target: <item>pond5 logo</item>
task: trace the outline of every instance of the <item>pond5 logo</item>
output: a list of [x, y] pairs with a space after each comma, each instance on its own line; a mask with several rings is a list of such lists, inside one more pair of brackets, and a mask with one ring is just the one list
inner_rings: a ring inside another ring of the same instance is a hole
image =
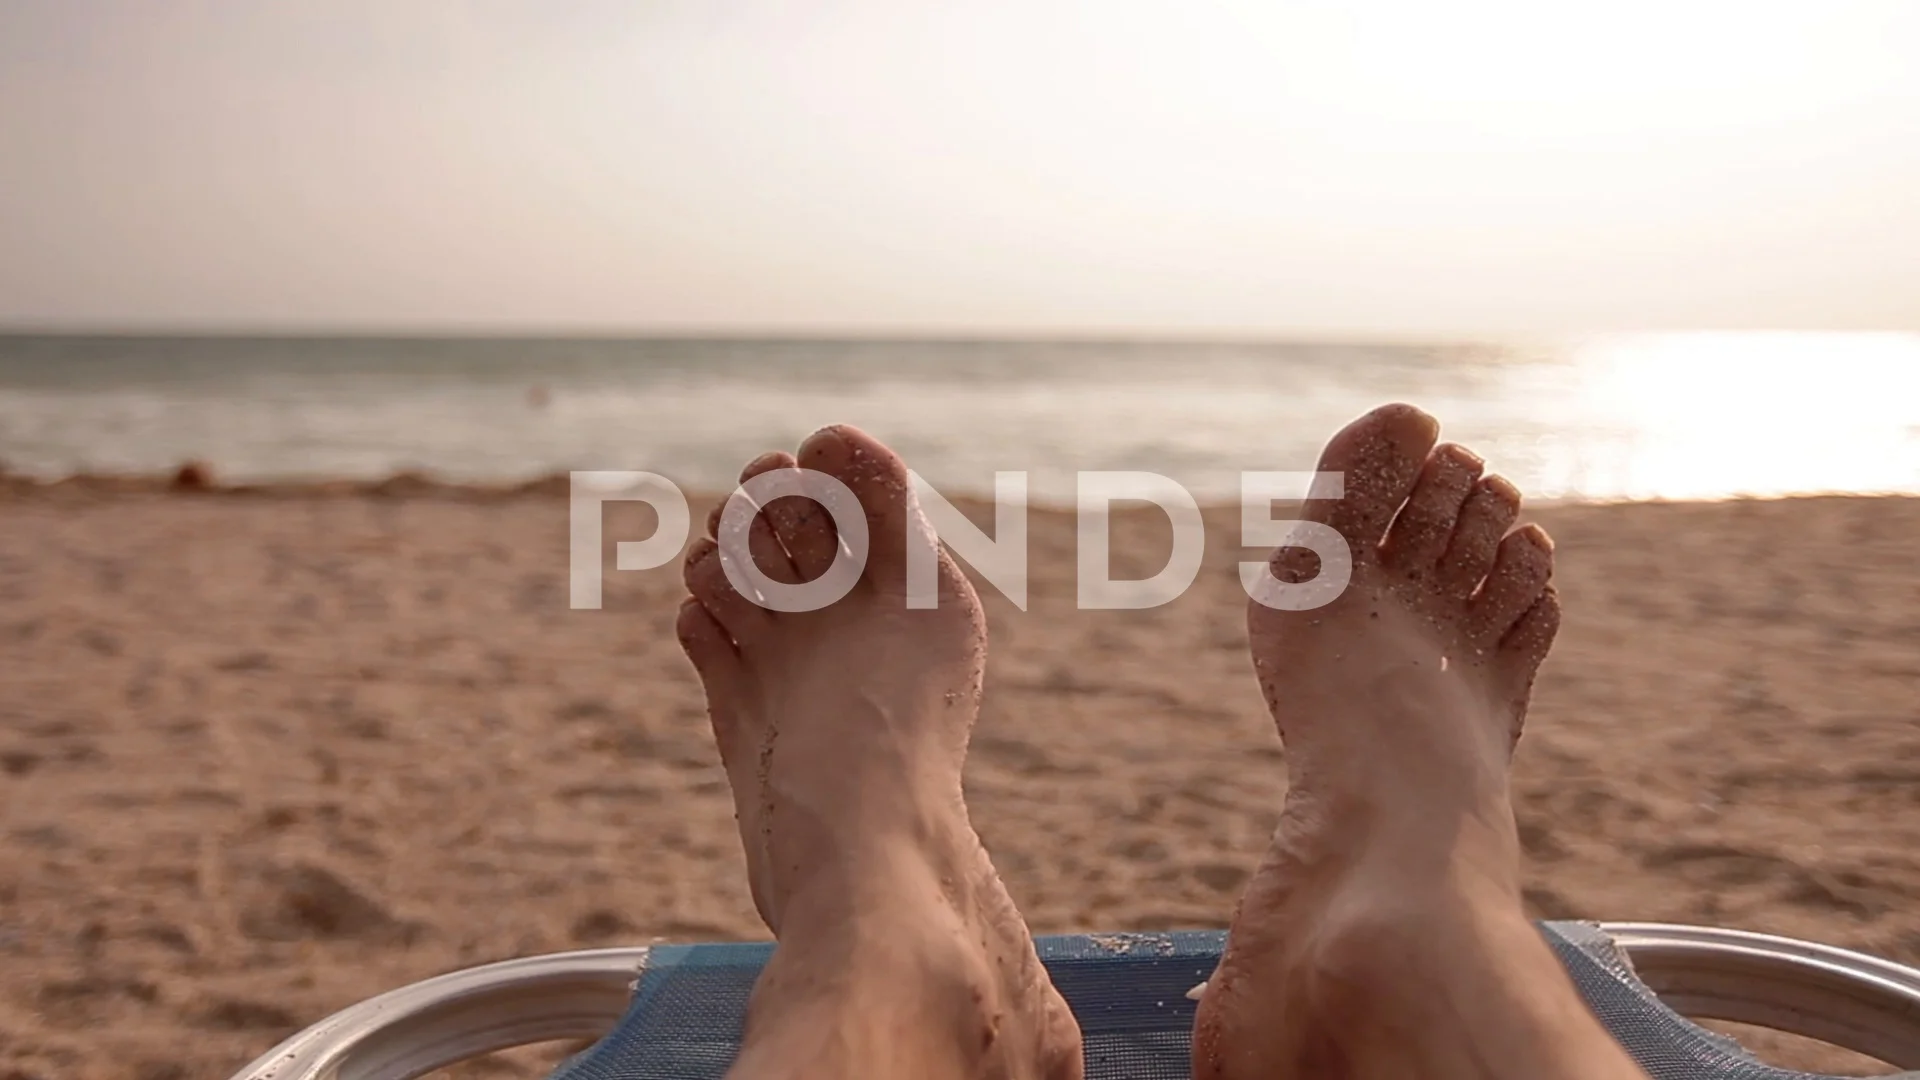
[[[725, 572], [738, 593], [771, 610], [795, 612], [822, 609], [846, 595], [866, 570], [870, 545], [868, 519], [851, 490], [837, 478], [814, 470], [790, 469], [759, 474], [730, 493], [715, 538]], [[1076, 477], [1077, 604], [1080, 609], [1143, 609], [1170, 603], [1193, 584], [1205, 551], [1205, 525], [1196, 499], [1183, 487], [1165, 475], [1138, 471], [1082, 471]], [[908, 608], [931, 609], [938, 605], [938, 549], [942, 542], [1023, 611], [1027, 605], [1027, 473], [1007, 470], [995, 474], [994, 533], [990, 537], [916, 473], [909, 473], [911, 499], [903, 585]], [[1274, 471], [1241, 473], [1241, 537], [1245, 547], [1301, 547], [1317, 554], [1321, 567], [1313, 580], [1280, 582], [1263, 561], [1239, 564], [1242, 586], [1254, 601], [1281, 610], [1311, 610], [1333, 602], [1351, 582], [1353, 558], [1345, 536], [1320, 522], [1272, 518], [1275, 500], [1339, 499], [1344, 493], [1343, 473]], [[570, 607], [600, 609], [603, 583], [603, 505], [631, 500], [652, 506], [659, 524], [645, 540], [621, 540], [614, 545], [616, 571], [655, 569], [675, 559], [688, 543], [691, 521], [688, 501], [678, 486], [654, 472], [609, 470], [570, 473]], [[761, 508], [782, 497], [809, 498], [829, 512], [838, 533], [841, 548], [826, 574], [799, 584], [774, 581], [759, 570], [748, 551], [748, 531]], [[1143, 580], [1113, 580], [1110, 565], [1110, 508], [1115, 501], [1142, 501], [1157, 505], [1172, 520], [1174, 542], [1166, 566]]]

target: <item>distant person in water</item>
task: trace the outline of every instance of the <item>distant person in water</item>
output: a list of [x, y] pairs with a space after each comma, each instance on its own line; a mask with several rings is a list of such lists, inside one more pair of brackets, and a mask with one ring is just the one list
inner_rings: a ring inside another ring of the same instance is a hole
[[[1549, 537], [1534, 525], [1514, 530], [1521, 496], [1464, 447], [1437, 443], [1437, 422], [1407, 405], [1370, 412], [1331, 439], [1318, 468], [1346, 474], [1343, 499], [1309, 501], [1304, 513], [1342, 532], [1355, 552], [1352, 585], [1332, 604], [1306, 613], [1248, 606], [1252, 664], [1287, 749], [1290, 784], [1274, 844], [1241, 898], [1224, 957], [1199, 1002], [1192, 1055], [1195, 1080], [1286, 1080], [1292, 1078], [1623, 1080], [1645, 1076], [1596, 1021], [1524, 913], [1507, 770], [1535, 676], [1560, 624]], [[1079, 1027], [1038, 961], [1028, 931], [967, 819], [961, 771], [981, 692], [986, 646], [982, 609], [967, 580], [943, 550], [937, 610], [905, 608], [905, 544], [920, 541], [902, 460], [864, 432], [840, 426], [750, 462], [741, 478], [799, 466], [839, 477], [859, 498], [871, 528], [866, 574], [845, 599], [818, 611], [785, 614], [757, 606], [732, 589], [710, 537], [690, 549], [677, 631], [704, 684], [714, 732], [734, 793], [754, 903], [779, 943], [755, 990], [732, 1079], [1078, 1080], [1083, 1070]], [[803, 501], [775, 500], [753, 521], [750, 546], [762, 572], [794, 584], [823, 574], [838, 550], [832, 520]], [[1271, 560], [1281, 581], [1311, 577], [1312, 555], [1284, 547]], [[760, 752], [777, 727], [777, 752]]]

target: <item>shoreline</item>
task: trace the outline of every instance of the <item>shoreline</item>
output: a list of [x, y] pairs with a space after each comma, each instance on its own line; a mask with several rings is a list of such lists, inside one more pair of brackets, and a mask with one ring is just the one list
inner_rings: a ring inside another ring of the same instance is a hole
[[[52, 478], [12, 472], [0, 463], [0, 497], [56, 497], [69, 494], [100, 495], [158, 495], [277, 499], [381, 497], [459, 501], [497, 501], [528, 498], [567, 498], [571, 489], [569, 475], [561, 471], [520, 480], [483, 481], [449, 479], [426, 471], [400, 470], [379, 478], [309, 478], [257, 481], [223, 481], [202, 463], [188, 462], [175, 469], [159, 472], [78, 472]], [[1651, 505], [1700, 506], [1856, 499], [1894, 501], [1920, 498], [1920, 492], [1833, 490], [1758, 494], [1737, 493], [1708, 498], [1525, 498], [1527, 510]], [[1077, 508], [1069, 502], [1029, 499], [1028, 510], [1043, 514], [1072, 515]], [[723, 498], [719, 492], [690, 488], [682, 490], [691, 506], [709, 506]], [[949, 497], [957, 507], [991, 507], [992, 499], [982, 495], [967, 494]], [[1199, 498], [1201, 512], [1211, 514], [1238, 507], [1235, 501]], [[188, 479], [189, 469], [201, 470]]]

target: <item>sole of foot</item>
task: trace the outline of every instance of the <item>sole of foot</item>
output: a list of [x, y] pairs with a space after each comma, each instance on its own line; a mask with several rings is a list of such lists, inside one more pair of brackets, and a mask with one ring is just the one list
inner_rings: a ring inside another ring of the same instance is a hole
[[845, 596], [815, 611], [777, 611], [761, 604], [741, 566], [748, 559], [766, 581], [792, 586], [821, 579], [845, 551], [833, 517], [822, 504], [793, 496], [774, 499], [732, 527], [718, 510], [687, 555], [678, 634], [705, 687], [714, 734], [732, 788], [754, 902], [780, 944], [755, 993], [735, 1078], [889, 1076], [1078, 1080], [1082, 1071], [1079, 1029], [1037, 960], [1028, 931], [968, 821], [960, 778], [982, 688], [987, 641], [980, 604], [965, 576], [937, 546], [938, 606], [911, 610], [905, 602], [909, 544], [935, 544], [915, 504], [905, 467], [891, 450], [858, 429], [835, 426], [812, 435], [795, 454], [769, 452], [748, 465], [741, 480], [808, 469], [834, 479], [852, 493], [866, 531], [866, 566]]
[[[1353, 577], [1336, 600], [1312, 610], [1283, 610], [1250, 602], [1247, 619], [1254, 670], [1288, 753], [1289, 789], [1274, 843], [1240, 900], [1223, 960], [1203, 992], [1195, 1028], [1195, 1080], [1266, 1080], [1285, 1076], [1494, 1076], [1558, 1060], [1552, 1045], [1572, 1038], [1610, 1070], [1626, 1061], [1588, 1015], [1524, 915], [1507, 773], [1537, 670], [1554, 640], [1562, 613], [1551, 583], [1553, 543], [1537, 526], [1515, 528], [1521, 495], [1464, 447], [1438, 443], [1438, 423], [1412, 406], [1377, 408], [1335, 435], [1318, 468], [1344, 476], [1341, 498], [1308, 500], [1302, 515], [1335, 529], [1351, 547]], [[1281, 547], [1268, 569], [1281, 582], [1310, 581], [1319, 571], [1318, 557], [1304, 548]], [[1501, 1009], [1505, 994], [1530, 993], [1548, 1009]], [[1525, 1048], [1547, 1043], [1542, 1060]]]

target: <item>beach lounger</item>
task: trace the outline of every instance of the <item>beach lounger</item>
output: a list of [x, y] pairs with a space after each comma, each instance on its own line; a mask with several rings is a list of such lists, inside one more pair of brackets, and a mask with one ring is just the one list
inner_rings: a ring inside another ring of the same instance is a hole
[[[403, 1080], [490, 1051], [544, 1040], [601, 1037], [598, 1043], [559, 1066], [553, 1080], [719, 1080], [733, 1057], [750, 988], [773, 947], [769, 944], [695, 944], [578, 951], [496, 963], [429, 979], [352, 1006], [291, 1037], [237, 1073], [234, 1080]], [[1682, 1017], [1743, 1022], [1820, 1039], [1908, 1069], [1920, 1070], [1920, 970], [1851, 951], [1773, 936], [1728, 930], [1653, 924], [1553, 922], [1540, 927], [1591, 1007], [1655, 1080], [1803, 1080], [1808, 1075], [1762, 1065], [1733, 1043]], [[1041, 937], [1038, 952], [1083, 1027], [1088, 1080], [1186, 1080], [1195, 989], [1212, 970], [1225, 937], [1219, 931]]]

